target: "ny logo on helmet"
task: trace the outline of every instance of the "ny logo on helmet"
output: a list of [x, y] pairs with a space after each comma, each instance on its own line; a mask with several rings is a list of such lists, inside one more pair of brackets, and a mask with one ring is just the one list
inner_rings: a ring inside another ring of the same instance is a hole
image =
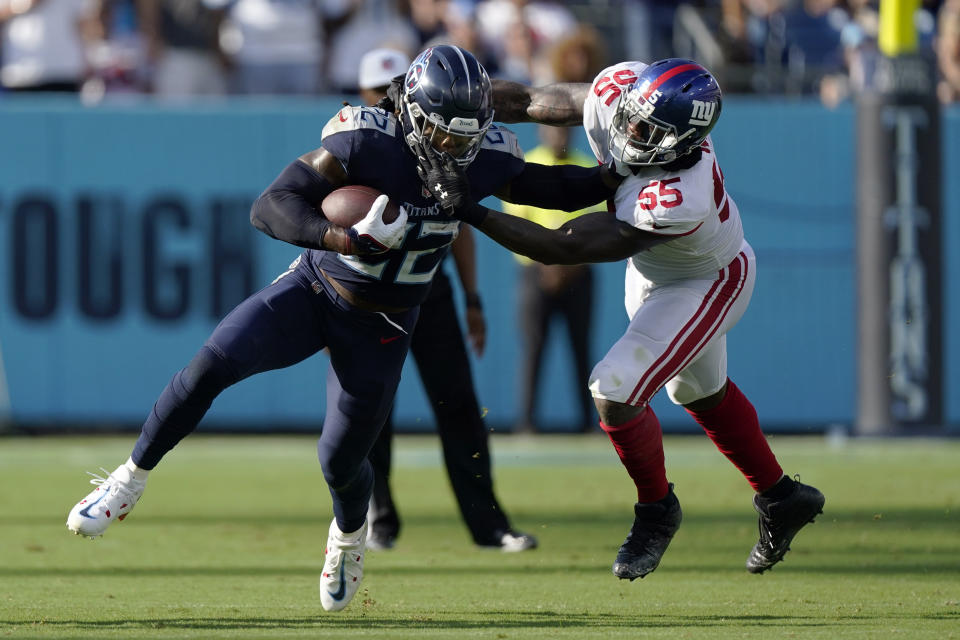
[[693, 100], [691, 116], [688, 123], [692, 125], [700, 125], [704, 126], [709, 125], [715, 112], [716, 106], [716, 102], [708, 102]]

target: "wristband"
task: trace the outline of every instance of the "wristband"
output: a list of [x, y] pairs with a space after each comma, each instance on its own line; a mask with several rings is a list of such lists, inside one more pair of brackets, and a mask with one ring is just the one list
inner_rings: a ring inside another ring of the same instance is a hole
[[465, 293], [465, 304], [467, 308], [482, 309], [482, 303], [479, 294], [475, 293]]

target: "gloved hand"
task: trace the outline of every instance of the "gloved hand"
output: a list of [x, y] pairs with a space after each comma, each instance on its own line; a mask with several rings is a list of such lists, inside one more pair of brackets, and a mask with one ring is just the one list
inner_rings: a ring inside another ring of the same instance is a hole
[[375, 106], [384, 110], [389, 113], [394, 113], [398, 110], [401, 103], [400, 101], [403, 94], [403, 86], [405, 75], [401, 74], [392, 78], [390, 83], [386, 91], [386, 95], [379, 100]]
[[418, 173], [425, 187], [431, 194], [451, 216], [460, 218], [457, 213], [473, 203], [471, 196], [469, 182], [463, 169], [452, 156], [446, 153], [439, 153], [434, 150], [426, 143], [422, 141], [417, 145], [418, 167]]
[[383, 221], [382, 214], [388, 203], [389, 199], [387, 195], [381, 194], [373, 203], [364, 218], [345, 231], [351, 242], [351, 255], [368, 255], [381, 253], [400, 246], [404, 238], [406, 231], [407, 214], [404, 208], [400, 206], [398, 218], [389, 224]]

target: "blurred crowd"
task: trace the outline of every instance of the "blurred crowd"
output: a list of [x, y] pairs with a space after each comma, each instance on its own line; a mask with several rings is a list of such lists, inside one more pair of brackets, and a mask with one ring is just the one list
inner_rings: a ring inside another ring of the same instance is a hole
[[[692, 57], [714, 70], [726, 92], [816, 95], [832, 106], [871, 86], [878, 53], [879, 0], [702, 0], [683, 3], [667, 0], [253, 0], [0, 0], [0, 92], [71, 91], [92, 102], [111, 94], [153, 94], [166, 97], [206, 95], [303, 95], [356, 93], [360, 58], [369, 50], [387, 47], [411, 56], [429, 44], [453, 43], [473, 51], [493, 76], [537, 84], [555, 81], [586, 81], [607, 64], [625, 59], [650, 60], [673, 56]], [[938, 69], [938, 95], [945, 103], [960, 100], [960, 0], [923, 0], [915, 18], [921, 50]]]

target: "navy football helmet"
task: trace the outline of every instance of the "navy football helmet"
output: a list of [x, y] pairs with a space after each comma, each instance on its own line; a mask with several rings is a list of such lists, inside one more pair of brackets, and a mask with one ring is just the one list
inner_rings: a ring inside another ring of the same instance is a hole
[[652, 63], [622, 95], [610, 126], [609, 137], [611, 152], [622, 163], [633, 166], [663, 165], [672, 162], [696, 149], [708, 135], [719, 118], [722, 106], [722, 95], [717, 81], [708, 70], [691, 60], [671, 58]]
[[470, 52], [455, 46], [440, 45], [424, 50], [412, 63], [404, 79], [403, 94], [400, 101], [400, 119], [406, 142], [416, 151], [417, 143], [425, 142], [425, 146], [439, 153], [447, 152], [462, 166], [468, 166], [479, 152], [484, 137], [493, 120], [492, 93], [490, 80], [484, 68]]

